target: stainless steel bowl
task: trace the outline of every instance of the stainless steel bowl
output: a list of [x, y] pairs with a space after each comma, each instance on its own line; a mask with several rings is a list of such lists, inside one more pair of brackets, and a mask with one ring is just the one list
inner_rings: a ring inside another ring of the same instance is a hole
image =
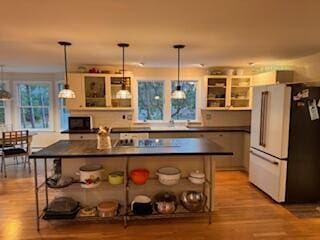
[[203, 210], [206, 203], [206, 201], [207, 197], [201, 192], [191, 191], [185, 191], [187, 192], [183, 192], [180, 196], [180, 201], [183, 207], [189, 211], [195, 212]]

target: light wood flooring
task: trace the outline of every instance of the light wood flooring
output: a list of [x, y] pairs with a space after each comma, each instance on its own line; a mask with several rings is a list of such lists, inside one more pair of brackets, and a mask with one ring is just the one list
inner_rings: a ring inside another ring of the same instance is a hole
[[21, 239], [96, 239], [131, 240], [135, 239], [144, 240], [154, 239], [159, 240], [181, 240], [190, 239], [195, 240], [220, 239], [320, 239], [320, 218], [298, 219], [287, 210], [280, 205], [275, 203], [249, 183], [246, 173], [235, 171], [216, 172], [216, 196], [215, 211], [213, 215], [213, 223], [209, 226], [206, 219], [155, 220], [157, 221], [132, 222], [128, 228], [124, 229], [120, 223], [107, 224], [103, 223], [83, 223], [55, 224], [42, 221], [40, 234], [36, 230], [35, 221], [33, 177], [21, 169], [9, 168], [7, 179], [0, 178], [0, 239], [8, 240]]

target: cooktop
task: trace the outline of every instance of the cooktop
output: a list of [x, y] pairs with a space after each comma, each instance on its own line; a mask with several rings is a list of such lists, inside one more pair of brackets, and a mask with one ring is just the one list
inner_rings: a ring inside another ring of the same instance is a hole
[[115, 147], [139, 147], [143, 148], [160, 147], [179, 147], [175, 142], [169, 139], [121, 139], [116, 142]]

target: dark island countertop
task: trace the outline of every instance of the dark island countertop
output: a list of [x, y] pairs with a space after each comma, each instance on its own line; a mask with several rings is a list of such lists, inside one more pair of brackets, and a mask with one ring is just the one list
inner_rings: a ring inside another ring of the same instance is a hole
[[173, 155], [233, 155], [233, 153], [224, 149], [216, 143], [203, 138], [168, 138], [162, 139], [165, 143], [164, 146], [150, 147], [114, 147], [109, 150], [97, 150], [97, 140], [61, 140], [31, 155], [30, 158], [66, 158], [89, 157], [100, 157], [131, 156], [150, 156]]
[[[153, 129], [149, 127], [143, 127], [123, 128], [112, 128], [111, 133], [144, 133], [146, 132], [151, 133], [172, 132], [243, 132], [250, 133], [250, 126], [243, 126], [221, 127], [204, 127], [200, 126], [202, 127], [189, 127], [185, 129], [174, 128], [170, 129], [170, 128], [164, 130], [158, 129]], [[65, 130], [60, 133], [71, 134], [84, 134], [97, 133], [97, 129], [93, 128], [95, 129], [85, 130]]]

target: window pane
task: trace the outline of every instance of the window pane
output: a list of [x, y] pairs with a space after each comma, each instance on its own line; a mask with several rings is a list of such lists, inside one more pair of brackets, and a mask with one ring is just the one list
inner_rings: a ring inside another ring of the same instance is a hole
[[20, 84], [18, 85], [20, 97], [20, 105], [23, 106], [49, 106], [49, 86], [46, 84]]
[[[0, 124], [5, 124], [5, 109], [4, 108], [0, 108]], [[1, 100], [0, 102], [2, 102]]]
[[44, 129], [49, 128], [49, 85], [42, 83], [37, 83], [35, 84], [18, 84], [18, 90], [20, 102], [20, 123], [22, 128], [31, 128]]
[[[59, 113], [60, 129], [63, 130], [68, 129], [68, 118], [70, 114], [68, 110], [65, 106], [65, 99], [61, 98], [59, 98]], [[58, 91], [62, 90], [64, 88], [64, 84], [63, 83], [59, 83], [58, 86]]]
[[163, 112], [164, 106], [164, 82], [162, 81], [138, 81], [138, 119], [141, 120], [163, 120], [164, 110]]
[[35, 108], [23, 107], [25, 108], [20, 108], [21, 116], [21, 124], [22, 128], [48, 128], [49, 126], [49, 109], [47, 108]]
[[[181, 87], [183, 91], [184, 91], [186, 95], [186, 99], [171, 99], [171, 118], [175, 120], [195, 120], [196, 118], [196, 90], [197, 82], [195, 81], [180, 81]], [[172, 82], [171, 87], [173, 92], [176, 88], [178, 81], [176, 80]]]

